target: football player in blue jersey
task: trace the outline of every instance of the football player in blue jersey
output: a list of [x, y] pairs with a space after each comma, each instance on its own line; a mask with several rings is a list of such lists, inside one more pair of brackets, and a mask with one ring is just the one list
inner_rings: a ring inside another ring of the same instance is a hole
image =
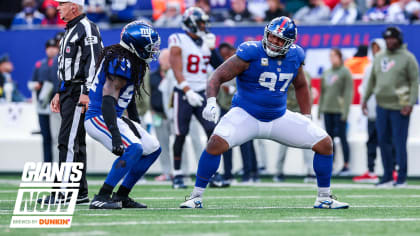
[[[318, 194], [313, 207], [333, 209], [348, 208], [348, 204], [337, 201], [331, 193], [330, 186], [333, 158], [332, 140], [325, 131], [311, 121], [311, 108], [309, 91], [302, 66], [305, 58], [303, 49], [299, 46], [294, 44], [297, 34], [296, 24], [289, 17], [280, 17], [272, 20], [265, 28], [263, 40], [246, 42], [240, 45], [235, 55], [230, 58], [215, 70], [211, 77], [206, 89], [207, 103], [202, 116], [209, 121], [217, 122], [218, 114], [216, 98], [221, 84], [237, 77], [237, 91], [232, 101], [232, 108], [218, 123], [200, 159], [197, 172], [197, 177], [194, 190], [184, 203], [180, 204], [180, 208], [202, 208], [202, 196], [210, 178], [217, 171], [220, 161], [220, 155], [228, 149], [255, 138], [268, 139], [293, 147], [312, 149], [315, 153], [313, 166], [316, 174], [318, 187]], [[287, 91], [290, 82], [294, 85], [298, 102], [302, 113], [292, 112], [286, 109]]]
[[[132, 188], [159, 156], [161, 149], [158, 141], [140, 126], [137, 112], [135, 107], [134, 96], [139, 96], [144, 76], [148, 67], [148, 63], [159, 56], [160, 37], [153, 27], [141, 21], [135, 21], [125, 26], [122, 31], [120, 43], [104, 48], [101, 54], [94, 81], [89, 93], [90, 100], [85, 120], [85, 127], [88, 134], [103, 145], [118, 157], [115, 161], [102, 187], [90, 204], [90, 209], [146, 208], [146, 205], [134, 201], [128, 196]], [[123, 177], [124, 179], [117, 192], [111, 195], [115, 186]], [[126, 118], [121, 115], [127, 109], [130, 118]]]

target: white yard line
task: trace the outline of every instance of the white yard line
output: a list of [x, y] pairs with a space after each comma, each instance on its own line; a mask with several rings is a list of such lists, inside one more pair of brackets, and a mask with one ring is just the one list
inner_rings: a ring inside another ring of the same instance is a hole
[[109, 232], [101, 231], [85, 231], [81, 232], [72, 232], [54, 233], [50, 233], [45, 235], [48, 236], [74, 236], [87, 235], [91, 236], [100, 235], [107, 235], [111, 234]]
[[299, 223], [322, 222], [415, 222], [420, 221], [420, 218], [358, 218], [350, 219], [342, 218], [338, 219], [326, 218], [320, 219], [282, 219], [260, 220], [239, 220], [234, 219], [224, 220], [208, 220], [200, 221], [202, 220], [182, 221], [178, 220], [158, 221], [139, 221], [117, 222], [101, 222], [79, 223], [73, 223], [73, 226], [104, 226], [127, 225], [155, 225], [188, 224], [262, 224], [285, 223]]

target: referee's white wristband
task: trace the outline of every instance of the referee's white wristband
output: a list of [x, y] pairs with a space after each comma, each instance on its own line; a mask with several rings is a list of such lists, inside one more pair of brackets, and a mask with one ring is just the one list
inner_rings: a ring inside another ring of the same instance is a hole
[[188, 82], [185, 80], [179, 84], [178, 83], [178, 87], [182, 90], [186, 87], [189, 86]]

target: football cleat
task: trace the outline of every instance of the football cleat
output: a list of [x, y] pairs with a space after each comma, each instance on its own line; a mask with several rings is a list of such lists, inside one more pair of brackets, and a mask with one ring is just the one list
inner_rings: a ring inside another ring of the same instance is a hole
[[122, 202], [122, 208], [147, 208], [147, 205], [134, 201], [133, 199], [127, 196], [128, 197], [123, 197], [118, 195], [115, 193], [113, 193], [112, 198], [113, 201], [118, 202]]
[[345, 209], [349, 208], [349, 204], [347, 203], [337, 201], [335, 196], [331, 195], [328, 197], [317, 197], [317, 198], [314, 204], [314, 208], [327, 209]]
[[120, 201], [116, 202], [111, 199], [109, 195], [95, 195], [89, 207], [89, 209], [122, 209], [122, 202]]
[[202, 199], [201, 197], [186, 197], [184, 202], [181, 205], [180, 203], [180, 208], [203, 208]]

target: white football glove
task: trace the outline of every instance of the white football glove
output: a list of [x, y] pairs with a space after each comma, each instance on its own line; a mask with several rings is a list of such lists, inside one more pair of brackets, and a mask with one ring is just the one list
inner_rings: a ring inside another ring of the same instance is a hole
[[204, 119], [205, 119], [211, 122], [217, 123], [218, 120], [220, 115], [220, 111], [218, 106], [216, 102], [216, 98], [215, 97], [211, 97], [207, 99], [207, 103], [205, 108], [204, 109], [202, 114]]
[[190, 89], [186, 93], [187, 100], [190, 105], [194, 107], [198, 107], [203, 105], [203, 101], [204, 101], [203, 97], [201, 96], [197, 93]]
[[210, 49], [214, 49], [216, 44], [216, 36], [212, 33], [207, 33], [206, 35], [202, 37], [204, 44]]

